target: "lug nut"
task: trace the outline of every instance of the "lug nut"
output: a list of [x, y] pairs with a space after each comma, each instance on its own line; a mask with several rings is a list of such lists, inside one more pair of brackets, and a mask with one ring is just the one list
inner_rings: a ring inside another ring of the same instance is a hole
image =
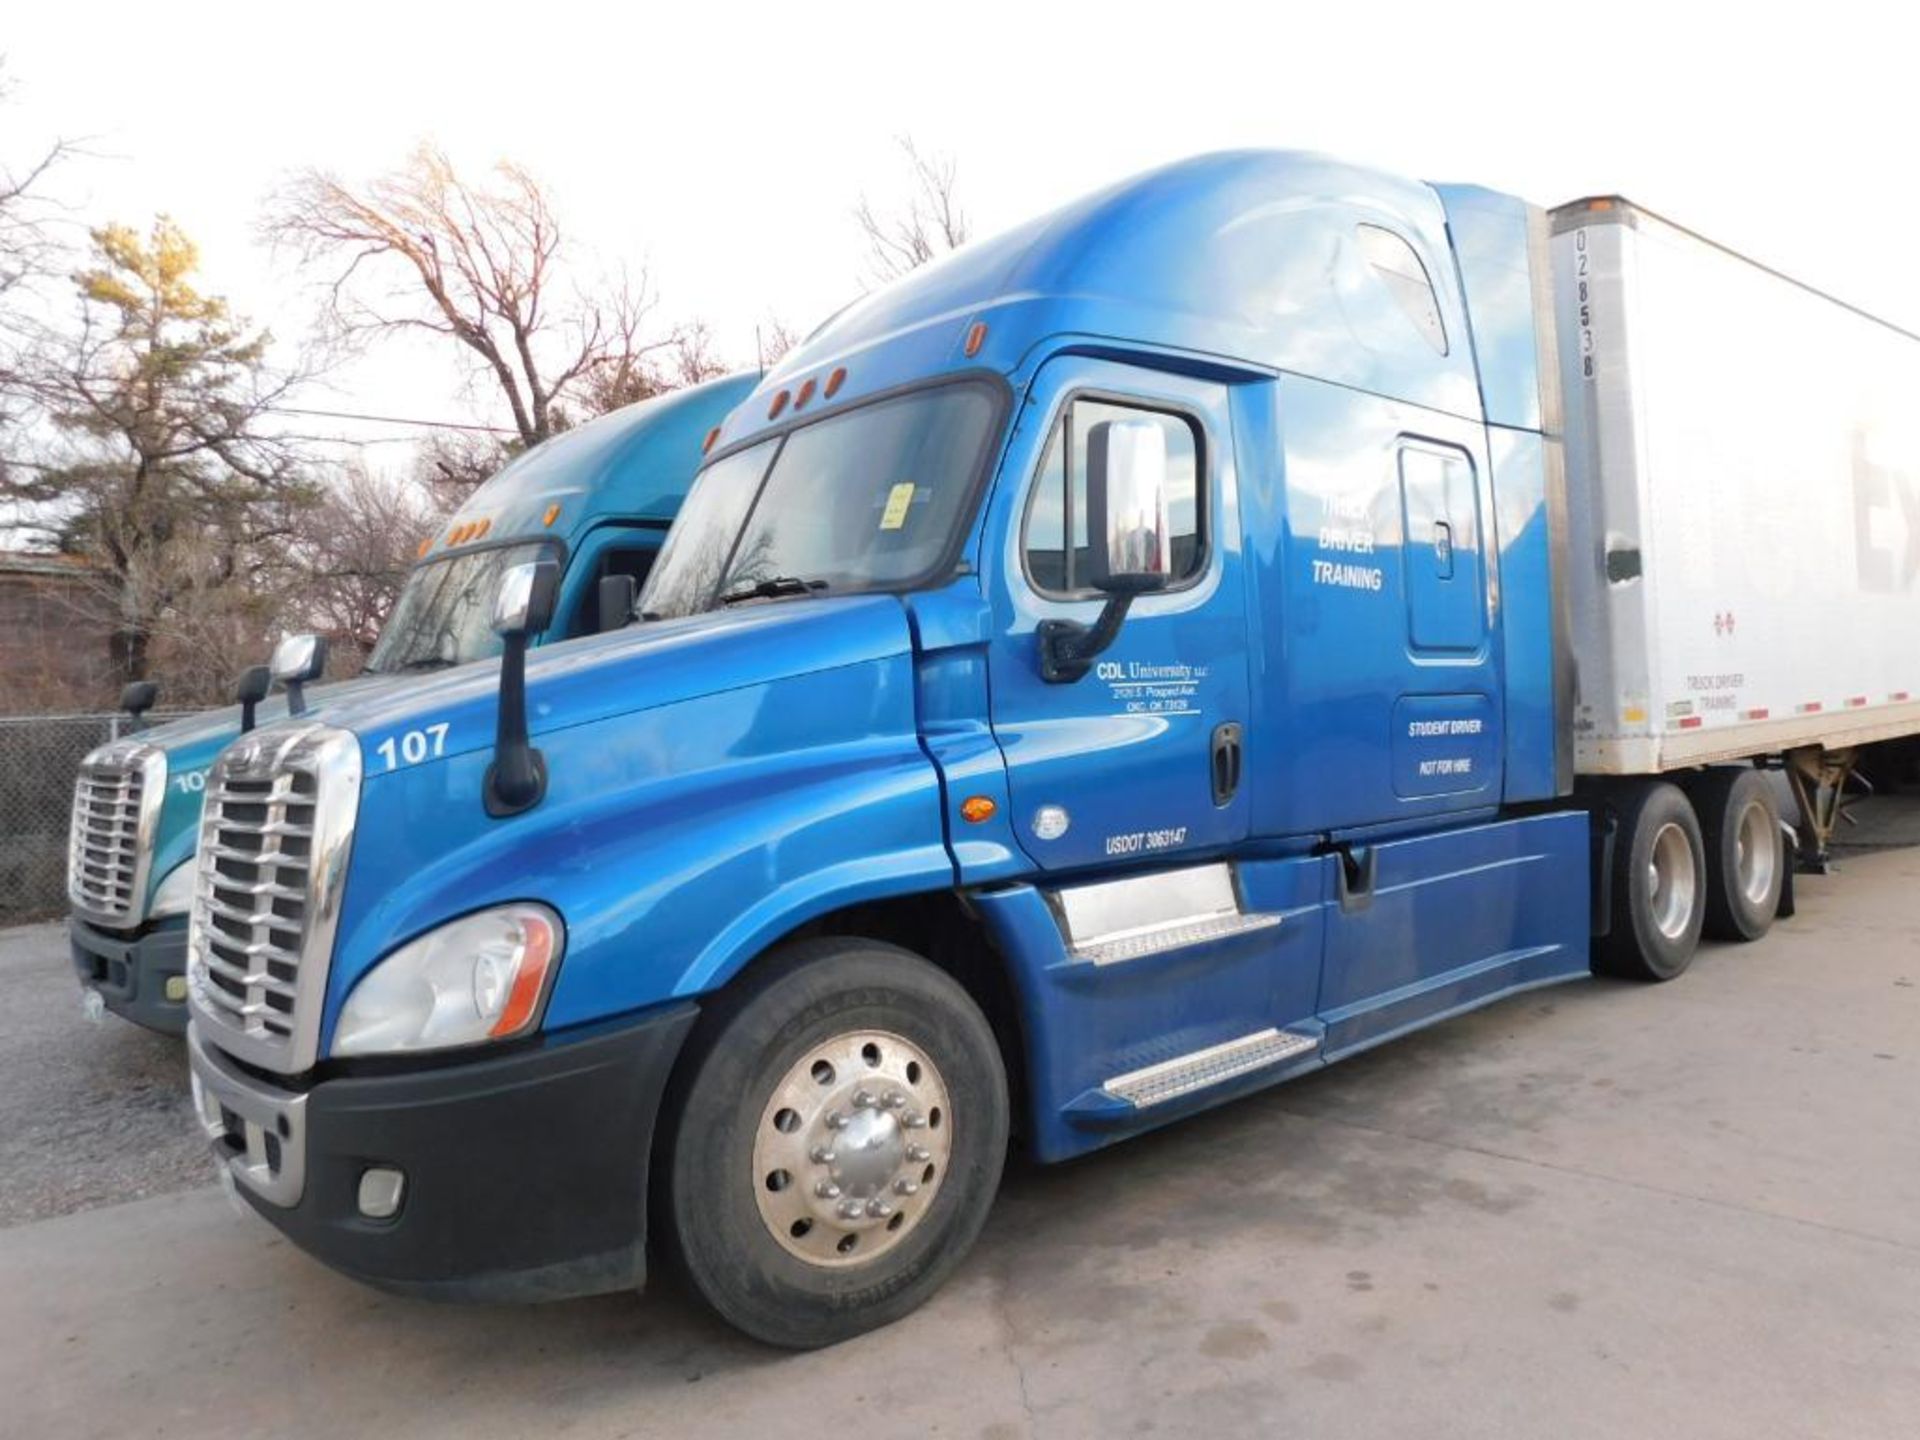
[[906, 1153], [909, 1160], [916, 1163], [924, 1163], [931, 1159], [931, 1153], [926, 1147], [915, 1144], [908, 1147]]
[[915, 1195], [920, 1187], [918, 1182], [908, 1179], [902, 1179], [895, 1182], [893, 1186], [895, 1193], [905, 1197]]
[[870, 1217], [876, 1219], [885, 1219], [892, 1215], [893, 1207], [883, 1200], [875, 1198], [866, 1205], [866, 1214]]
[[822, 1181], [816, 1185], [815, 1192], [818, 1197], [829, 1200], [837, 1199], [841, 1193], [840, 1187], [832, 1181]]
[[825, 1117], [825, 1124], [831, 1129], [840, 1129], [846, 1127], [849, 1118], [842, 1112], [835, 1110], [828, 1113]]
[[837, 1156], [833, 1149], [824, 1145], [815, 1145], [810, 1152], [810, 1160], [814, 1163], [824, 1165], [831, 1165], [836, 1162]]
[[908, 1111], [901, 1118], [901, 1123], [908, 1129], [918, 1129], [924, 1127], [926, 1123], [925, 1118], [918, 1111]]
[[893, 1091], [886, 1095], [882, 1101], [883, 1108], [896, 1109], [906, 1104], [907, 1097], [903, 1092]]
[[875, 1106], [876, 1100], [873, 1094], [863, 1089], [856, 1092], [852, 1099], [853, 1106], [857, 1109], [867, 1109]]
[[847, 1200], [841, 1202], [837, 1208], [837, 1212], [842, 1219], [855, 1220], [861, 1218], [864, 1209], [858, 1200]]

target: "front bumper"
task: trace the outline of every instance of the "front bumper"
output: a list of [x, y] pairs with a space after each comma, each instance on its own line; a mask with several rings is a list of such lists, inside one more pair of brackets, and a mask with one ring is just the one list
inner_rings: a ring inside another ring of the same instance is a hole
[[[328, 1077], [299, 1090], [239, 1066], [191, 1028], [187, 1038], [196, 1110], [230, 1187], [301, 1248], [338, 1270], [381, 1288], [444, 1298], [549, 1299], [635, 1287], [644, 1282], [648, 1167], [653, 1131], [665, 1083], [697, 1011], [688, 1003], [585, 1038], [403, 1073]], [[399, 1211], [390, 1219], [367, 1219], [357, 1204], [362, 1174], [371, 1167], [397, 1168], [406, 1175]]]
[[178, 979], [183, 997], [186, 960], [187, 918], [183, 915], [160, 919], [137, 933], [118, 934], [96, 928], [74, 915], [69, 921], [70, 953], [82, 989], [98, 991], [110, 1011], [147, 1028], [170, 1034], [185, 1033], [187, 1017], [185, 1000], [167, 998], [168, 981]]

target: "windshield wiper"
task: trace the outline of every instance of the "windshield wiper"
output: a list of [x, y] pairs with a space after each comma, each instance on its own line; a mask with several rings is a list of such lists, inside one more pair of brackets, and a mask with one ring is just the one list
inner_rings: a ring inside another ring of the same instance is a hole
[[821, 580], [810, 580], [789, 576], [778, 576], [759, 581], [752, 585], [719, 596], [718, 605], [727, 606], [753, 599], [766, 599], [804, 595], [828, 589], [828, 582]]

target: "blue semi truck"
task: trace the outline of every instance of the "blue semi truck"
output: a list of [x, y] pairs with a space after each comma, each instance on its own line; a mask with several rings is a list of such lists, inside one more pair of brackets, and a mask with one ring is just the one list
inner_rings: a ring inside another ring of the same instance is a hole
[[[298, 654], [275, 666], [290, 692], [255, 707], [263, 723], [300, 707], [314, 720], [328, 707], [375, 690], [403, 689], [424, 673], [495, 655], [501, 643], [487, 624], [501, 573], [534, 558], [550, 558], [564, 571], [550, 641], [595, 630], [601, 579], [624, 576], [644, 580], [700, 459], [702, 443], [757, 379], [743, 373], [623, 409], [564, 434], [519, 457], [475, 491], [422, 550], [361, 677], [302, 695], [312, 643], [282, 647]], [[208, 765], [242, 729], [242, 710], [235, 706], [133, 732], [90, 753], [79, 767], [69, 845], [69, 935], [72, 961], [89, 1013], [111, 1012], [152, 1029], [179, 1034], [187, 1025], [185, 954], [195, 848]]]
[[[190, 936], [190, 1057], [198, 1112], [232, 1189], [305, 1250], [370, 1283], [427, 1295], [543, 1298], [639, 1285], [651, 1247], [730, 1323], [780, 1346], [827, 1344], [908, 1312], [950, 1275], [983, 1225], [1012, 1135], [1041, 1161], [1061, 1161], [1517, 992], [1604, 970], [1659, 981], [1682, 973], [1704, 928], [1734, 940], [1762, 935], [1788, 896], [1789, 840], [1760, 760], [1795, 774], [1816, 840], [1853, 742], [1920, 729], [1901, 682], [1860, 706], [1769, 701], [1747, 607], [1668, 578], [1663, 549], [1715, 558], [1713, 534], [1668, 533], [1654, 438], [1621, 441], [1641, 364], [1642, 245], [1705, 243], [1610, 199], [1546, 211], [1480, 188], [1417, 183], [1310, 155], [1230, 152], [1123, 182], [874, 293], [815, 333], [726, 420], [627, 628], [526, 653], [553, 617], [550, 564], [505, 574], [493, 615], [503, 653], [265, 728], [228, 748], [209, 773]], [[1701, 685], [1647, 663], [1659, 626], [1724, 658]], [[1796, 492], [1816, 510], [1852, 505], [1846, 424], [1833, 445], [1843, 478], [1801, 467]], [[1912, 586], [1855, 613], [1862, 626], [1914, 620]], [[1785, 309], [1833, 303], [1772, 276]]]

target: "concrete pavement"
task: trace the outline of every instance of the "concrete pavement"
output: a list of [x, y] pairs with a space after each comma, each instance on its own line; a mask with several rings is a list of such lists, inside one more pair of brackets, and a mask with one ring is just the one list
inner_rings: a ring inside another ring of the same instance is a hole
[[0, 1227], [207, 1184], [207, 1155], [193, 1128], [182, 1043], [108, 1016], [97, 1022], [84, 1019], [62, 923], [0, 929], [0, 1106]]
[[383, 1297], [330, 1274], [203, 1189], [0, 1230], [0, 1435], [927, 1435], [987, 1437], [1160, 1434], [1473, 1437], [1913, 1437], [1920, 1423], [1920, 850], [1850, 856], [1840, 875], [1802, 882], [1800, 915], [1758, 946], [1707, 948], [1684, 980], [1659, 989], [1593, 981], [1525, 997], [1094, 1158], [1049, 1171], [1015, 1166], [983, 1243], [933, 1305], [891, 1329], [819, 1355], [779, 1355], [740, 1339], [670, 1292], [530, 1308], [440, 1306]]

